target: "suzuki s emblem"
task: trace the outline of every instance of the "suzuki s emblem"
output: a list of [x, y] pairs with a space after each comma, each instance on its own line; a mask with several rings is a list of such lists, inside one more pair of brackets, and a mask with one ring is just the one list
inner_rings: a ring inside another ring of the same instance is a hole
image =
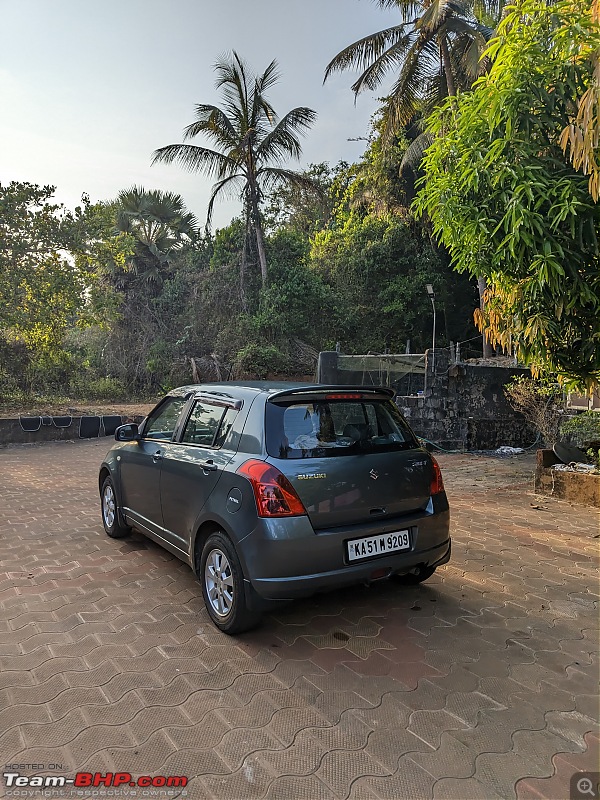
[[377, 480], [379, 476], [379, 473], [374, 469], [372, 469], [369, 474], [370, 476], [373, 480]]

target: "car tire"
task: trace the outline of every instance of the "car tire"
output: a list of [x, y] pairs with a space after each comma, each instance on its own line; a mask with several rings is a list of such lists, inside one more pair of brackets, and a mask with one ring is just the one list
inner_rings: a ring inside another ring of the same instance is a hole
[[417, 585], [429, 579], [436, 572], [436, 567], [420, 567], [419, 572], [418, 573], [412, 572], [400, 575], [393, 575], [394, 580], [403, 585]]
[[232, 635], [246, 631], [256, 626], [260, 620], [260, 614], [250, 608], [247, 603], [244, 587], [244, 579], [240, 561], [230, 540], [222, 531], [216, 531], [208, 537], [203, 547], [198, 572], [205, 604], [212, 621], [218, 629], [227, 634]]
[[104, 529], [108, 536], [115, 539], [127, 537], [132, 530], [128, 527], [124, 526], [120, 523], [117, 504], [117, 498], [113, 482], [111, 477], [107, 476], [102, 484], [101, 493], [101, 504], [102, 518]]

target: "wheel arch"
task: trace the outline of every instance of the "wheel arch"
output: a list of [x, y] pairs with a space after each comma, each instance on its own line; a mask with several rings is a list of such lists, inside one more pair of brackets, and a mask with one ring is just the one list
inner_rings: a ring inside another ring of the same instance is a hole
[[102, 491], [102, 487], [106, 478], [111, 477], [111, 473], [109, 468], [104, 464], [103, 464], [100, 470], [99, 475], [99, 482], [98, 487], [100, 492]]
[[210, 535], [216, 532], [223, 532], [227, 537], [236, 551], [235, 543], [226, 526], [214, 519], [210, 519], [202, 522], [197, 529], [194, 538], [192, 550], [192, 566], [194, 571], [197, 576], [199, 575], [200, 561], [203, 547]]

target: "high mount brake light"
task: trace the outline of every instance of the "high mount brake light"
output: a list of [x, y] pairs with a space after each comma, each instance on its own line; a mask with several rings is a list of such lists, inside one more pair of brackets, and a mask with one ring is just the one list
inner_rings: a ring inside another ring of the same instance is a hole
[[434, 457], [432, 455], [431, 459], [433, 470], [430, 492], [432, 496], [444, 492], [444, 487], [442, 475], [439, 465]]
[[250, 480], [254, 493], [259, 517], [283, 517], [305, 515], [306, 511], [294, 488], [286, 476], [273, 466], [263, 461], [252, 459], [239, 466], [237, 472], [245, 476]]
[[357, 393], [333, 393], [325, 395], [325, 400], [356, 400], [365, 399], [364, 395]]

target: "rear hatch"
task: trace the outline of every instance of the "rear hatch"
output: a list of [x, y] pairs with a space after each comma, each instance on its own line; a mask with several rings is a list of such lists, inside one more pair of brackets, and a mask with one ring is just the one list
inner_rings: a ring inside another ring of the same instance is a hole
[[414, 435], [391, 399], [392, 390], [378, 389], [345, 390], [336, 388], [324, 390], [297, 390], [272, 396], [266, 404], [266, 441], [268, 460], [288, 478], [304, 505], [315, 530], [400, 516], [424, 509], [429, 500], [433, 468], [428, 453], [420, 447]]

